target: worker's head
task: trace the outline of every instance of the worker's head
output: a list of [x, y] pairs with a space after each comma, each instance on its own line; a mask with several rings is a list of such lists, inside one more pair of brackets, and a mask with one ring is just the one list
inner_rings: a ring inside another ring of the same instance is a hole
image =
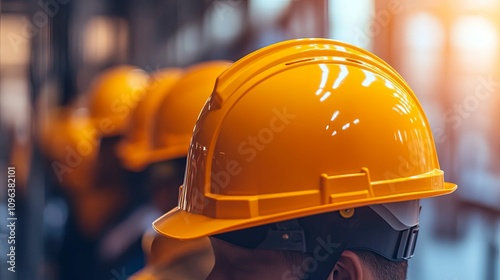
[[[451, 193], [457, 185], [444, 182], [443, 172], [440, 168], [429, 123], [415, 95], [400, 75], [386, 63], [371, 53], [348, 44], [326, 39], [304, 39], [283, 42], [259, 50], [242, 58], [220, 76], [209, 100], [198, 118], [191, 143], [184, 182], [180, 189], [179, 206], [155, 221], [154, 228], [162, 234], [179, 239], [188, 239], [211, 236], [217, 263], [209, 279], [324, 279], [331, 275], [335, 279], [388, 279], [376, 274], [393, 266], [404, 276], [406, 260], [412, 256], [418, 231], [419, 199]], [[242, 271], [248, 272], [247, 278], [236, 277]], [[385, 266], [372, 271], [370, 266]]]
[[[123, 160], [130, 170], [140, 171], [144, 169], [148, 171], [149, 180], [148, 185], [152, 190], [154, 204], [160, 209], [165, 211], [177, 204], [179, 186], [181, 185], [186, 166], [186, 157], [188, 152], [191, 135], [198, 116], [206, 101], [212, 92], [216, 79], [232, 63], [225, 61], [210, 61], [196, 64], [185, 69], [181, 74], [177, 73], [174, 82], [172, 74], [159, 79], [159, 84], [164, 84], [170, 79], [169, 87], [163, 86], [156, 90], [155, 107], [150, 107], [154, 104], [144, 100], [152, 97], [147, 96], [139, 105], [131, 123], [141, 129], [130, 129], [133, 137], [126, 137], [118, 150]], [[161, 279], [173, 277], [167, 273], [172, 273], [171, 267], [175, 266], [176, 277], [182, 275], [188, 279], [204, 279], [209, 273], [213, 264], [213, 256], [209, 240], [206, 238], [184, 242], [154, 234], [145, 233], [143, 239], [143, 249], [147, 258], [147, 265], [144, 269], [133, 275], [131, 279]], [[150, 121], [145, 125], [145, 113]], [[135, 122], [139, 112], [143, 116]], [[146, 102], [151, 105], [142, 105]]]
[[151, 136], [153, 130], [154, 120], [160, 107], [162, 101], [182, 75], [182, 70], [178, 68], [166, 68], [158, 71], [151, 76], [146, 92], [143, 97], [138, 103], [135, 109], [131, 112], [131, 116], [124, 130], [123, 136], [116, 147], [115, 151], [120, 161], [121, 165], [125, 170], [126, 178], [126, 182], [134, 195], [141, 204], [144, 199], [148, 200], [154, 195], [148, 187], [149, 183], [149, 157], [152, 149]]
[[[86, 96], [86, 105], [78, 104], [77, 100], [67, 106], [53, 108], [42, 121], [40, 132], [41, 147], [43, 152], [52, 160], [50, 164], [62, 186], [66, 187], [72, 192], [80, 193], [96, 186], [96, 175], [102, 166], [107, 167], [113, 166], [109, 161], [110, 156], [102, 156], [101, 152], [112, 154], [113, 150], [108, 148], [114, 145], [120, 135], [122, 135], [130, 117], [130, 112], [135, 108], [136, 104], [142, 97], [147, 84], [149, 75], [140, 69], [131, 66], [123, 65], [110, 68], [97, 75], [93, 81]], [[105, 177], [109, 177], [109, 168], [104, 168]]]
[[118, 190], [126, 186], [126, 172], [121, 166], [120, 161], [115, 152], [116, 147], [118, 143], [124, 135], [129, 122], [138, 103], [144, 97], [150, 81], [150, 76], [144, 71], [131, 65], [119, 65], [107, 69], [101, 72], [92, 82], [89, 88], [87, 98], [87, 105], [90, 116], [97, 131], [92, 136], [99, 144], [98, 160], [96, 170], [96, 185], [99, 187], [114, 188]]

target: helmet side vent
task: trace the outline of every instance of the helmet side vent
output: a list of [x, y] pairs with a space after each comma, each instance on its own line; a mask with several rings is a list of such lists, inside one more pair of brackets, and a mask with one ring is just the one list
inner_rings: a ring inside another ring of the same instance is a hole
[[315, 60], [314, 58], [305, 58], [307, 59], [303, 59], [290, 62], [284, 64], [286, 65], [289, 66], [287, 65], [291, 65], [303, 62]]
[[363, 65], [363, 62], [353, 59], [349, 58], [345, 58], [345, 61], [351, 62]]

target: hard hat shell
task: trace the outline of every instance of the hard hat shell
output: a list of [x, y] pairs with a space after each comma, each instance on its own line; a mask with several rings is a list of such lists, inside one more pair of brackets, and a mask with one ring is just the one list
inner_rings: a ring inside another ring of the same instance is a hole
[[217, 77], [232, 64], [228, 61], [209, 61], [196, 64], [186, 69], [183, 75], [172, 88], [170, 93], [164, 98], [157, 113], [153, 127], [152, 143], [153, 147], [149, 161], [151, 163], [173, 159], [186, 156], [188, 151], [192, 132], [198, 116], [206, 101], [212, 92]]
[[151, 78], [145, 95], [137, 105], [133, 112], [126, 129], [124, 137], [117, 147], [117, 153], [122, 163], [125, 168], [134, 171], [140, 171], [147, 165], [150, 152], [152, 148], [152, 136], [154, 119], [162, 101], [182, 75], [182, 70], [178, 68], [165, 68], [154, 74]]
[[155, 221], [153, 226], [160, 234], [181, 239], [190, 239], [338, 210], [377, 204], [414, 200], [451, 193], [456, 189], [456, 184], [444, 182], [443, 172], [440, 168], [429, 123], [417, 98], [402, 77], [386, 63], [371, 53], [346, 43], [325, 39], [301, 39], [282, 42], [256, 51], [239, 60], [219, 77], [212, 95], [203, 109], [197, 122], [190, 147], [185, 178], [179, 194], [179, 206]]
[[146, 72], [138, 68], [128, 65], [119, 65], [106, 70], [102, 73], [93, 81], [89, 90], [88, 103], [90, 114], [95, 126], [101, 131], [104, 137], [110, 137], [120, 135], [124, 132], [128, 121], [131, 116], [131, 113], [145, 93], [148, 84], [149, 76]]

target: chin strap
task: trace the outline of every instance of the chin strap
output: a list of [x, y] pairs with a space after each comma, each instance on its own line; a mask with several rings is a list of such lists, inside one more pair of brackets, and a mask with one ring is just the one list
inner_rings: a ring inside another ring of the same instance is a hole
[[410, 259], [414, 253], [419, 231], [419, 224], [415, 225], [400, 231], [394, 229], [381, 217], [368, 207], [355, 209], [357, 217], [355, 223], [355, 227], [350, 231], [351, 241], [346, 250], [369, 250], [393, 262], [399, 262]]
[[325, 280], [329, 275], [348, 244], [348, 236], [341, 231], [326, 235], [322, 234], [307, 234], [297, 219], [275, 223], [273, 227], [268, 228], [266, 236], [256, 249], [291, 251], [306, 253], [308, 257], [304, 258], [301, 263], [292, 265], [291, 270], [284, 272], [284, 279], [312, 279]]
[[262, 242], [257, 246], [257, 249], [276, 250], [295, 251], [302, 252], [306, 252], [307, 247], [306, 244], [305, 234], [304, 230], [300, 225], [296, 219], [275, 223], [275, 227], [269, 227], [266, 236]]

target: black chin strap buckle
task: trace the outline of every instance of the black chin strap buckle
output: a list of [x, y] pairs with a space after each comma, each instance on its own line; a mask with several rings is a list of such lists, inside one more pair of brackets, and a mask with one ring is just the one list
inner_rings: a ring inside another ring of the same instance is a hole
[[304, 231], [296, 219], [275, 223], [275, 228], [270, 228], [267, 233], [265, 239], [259, 244], [258, 249], [276, 250], [295, 251], [302, 252], [306, 252], [306, 244]]
[[419, 227], [420, 226], [416, 225], [406, 230], [401, 232], [400, 235], [401, 236], [400, 241], [397, 252], [396, 259], [402, 259], [407, 260], [413, 257], [417, 239], [419, 231]]

